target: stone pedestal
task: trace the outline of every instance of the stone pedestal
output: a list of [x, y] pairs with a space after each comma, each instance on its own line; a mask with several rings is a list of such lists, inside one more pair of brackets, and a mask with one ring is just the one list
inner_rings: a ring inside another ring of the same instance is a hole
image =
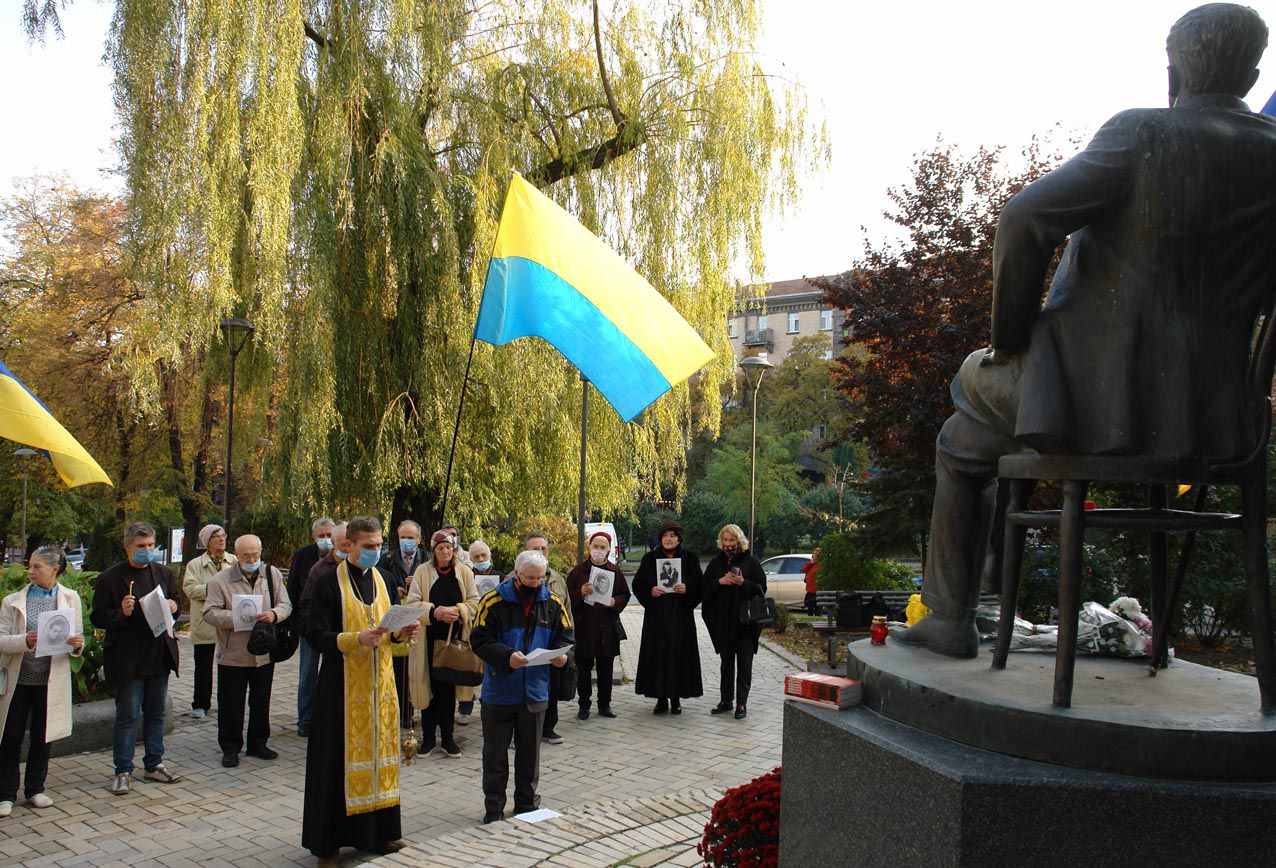
[[1218, 784], [1149, 779], [1060, 766], [989, 752], [892, 721], [865, 707], [835, 712], [787, 701], [784, 720], [780, 864], [792, 868], [851, 866], [1033, 866], [1111, 865], [1121, 863], [1166, 866], [1252, 866], [1272, 863], [1270, 831], [1276, 819], [1276, 784]]

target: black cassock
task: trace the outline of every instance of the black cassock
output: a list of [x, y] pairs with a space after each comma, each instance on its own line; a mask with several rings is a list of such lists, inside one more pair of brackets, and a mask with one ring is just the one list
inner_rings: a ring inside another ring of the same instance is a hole
[[[694, 611], [700, 601], [702, 584], [700, 564], [696, 556], [679, 546], [671, 555], [658, 548], [645, 554], [633, 580], [633, 592], [645, 610], [635, 688], [637, 694], [652, 698], [691, 698], [703, 695]], [[682, 582], [688, 587], [685, 594], [665, 594], [658, 598], [651, 595], [657, 579], [656, 561], [668, 557], [682, 559]]]
[[[318, 857], [328, 856], [339, 847], [351, 847], [366, 851], [402, 837], [399, 805], [348, 816], [345, 805], [345, 767], [344, 672], [343, 655], [337, 645], [337, 635], [344, 630], [340, 589], [335, 574], [323, 576], [321, 584], [311, 588], [307, 640], [322, 655], [307, 750], [302, 833], [302, 846]], [[351, 565], [350, 576], [363, 600], [374, 599], [371, 570], [361, 573]]]

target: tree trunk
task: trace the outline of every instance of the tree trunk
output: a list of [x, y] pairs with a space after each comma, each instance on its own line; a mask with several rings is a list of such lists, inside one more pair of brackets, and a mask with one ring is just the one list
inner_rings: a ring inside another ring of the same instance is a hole
[[194, 535], [198, 530], [201, 517], [198, 502], [189, 483], [182, 447], [177, 376], [175, 369], [160, 360], [157, 364], [160, 387], [160, 396], [167, 428], [170, 461], [174, 476], [174, 492], [179, 501], [186, 535], [183, 547], [183, 555], [193, 554], [195, 540]]
[[[427, 546], [430, 535], [441, 527], [445, 519], [440, 510], [442, 492], [437, 489], [417, 486], [402, 485], [395, 491], [390, 521], [384, 532], [387, 540], [392, 540], [396, 529], [401, 522], [410, 519], [422, 526], [423, 545]], [[454, 489], [452, 495], [456, 494]]]
[[[206, 377], [203, 384], [198, 437], [192, 462], [192, 491], [193, 499], [198, 499], [207, 492], [209, 480], [208, 475], [209, 458], [212, 448], [212, 438], [214, 427], [220, 419], [220, 404], [214, 400], [213, 389]], [[194, 523], [184, 510], [183, 515], [186, 526], [183, 550], [184, 563], [196, 556], [197, 544], [201, 518], [196, 512]]]

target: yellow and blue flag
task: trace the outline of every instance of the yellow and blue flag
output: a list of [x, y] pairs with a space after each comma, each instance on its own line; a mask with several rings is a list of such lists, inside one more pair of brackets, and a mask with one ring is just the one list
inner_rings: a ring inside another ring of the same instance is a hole
[[43, 451], [51, 460], [58, 475], [69, 488], [99, 482], [111, 485], [111, 480], [94, 459], [51, 413], [45, 405], [0, 361], [0, 437], [8, 439]]
[[618, 254], [527, 181], [515, 173], [509, 187], [486, 280], [475, 333], [477, 339], [499, 346], [521, 337], [540, 336], [561, 352], [598, 390], [627, 423], [659, 397], [703, 367], [715, 354], [665, 298]]

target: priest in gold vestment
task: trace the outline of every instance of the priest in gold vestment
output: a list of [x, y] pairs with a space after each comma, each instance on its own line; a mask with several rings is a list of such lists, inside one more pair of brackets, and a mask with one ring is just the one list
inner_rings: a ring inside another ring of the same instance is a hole
[[335, 576], [312, 589], [306, 638], [322, 657], [307, 754], [302, 844], [319, 858], [319, 868], [336, 866], [338, 848], [345, 846], [376, 853], [394, 852], [402, 847], [399, 799], [399, 710], [392, 665], [391, 644], [410, 640], [420, 628], [416, 623], [399, 634], [390, 634], [376, 627], [392, 602], [388, 585], [376, 568], [382, 545], [382, 528], [374, 517], [351, 518], [346, 529], [347, 559], [340, 563]]

